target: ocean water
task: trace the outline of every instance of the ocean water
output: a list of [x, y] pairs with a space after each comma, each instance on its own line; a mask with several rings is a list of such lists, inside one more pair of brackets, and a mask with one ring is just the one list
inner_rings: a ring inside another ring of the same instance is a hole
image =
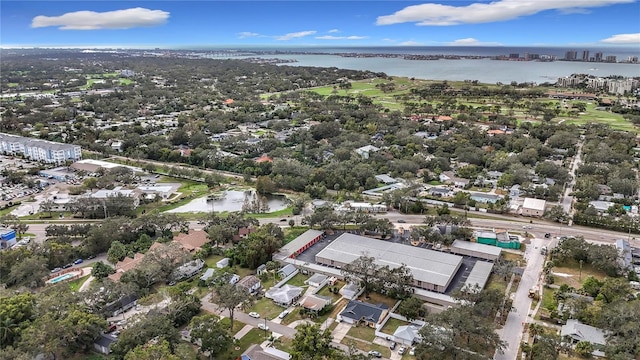
[[358, 70], [368, 70], [394, 76], [414, 77], [420, 79], [447, 80], [455, 81], [472, 80], [477, 80], [483, 83], [494, 83], [501, 82], [507, 84], [513, 81], [520, 82], [531, 82], [539, 84], [546, 82], [555, 83], [558, 77], [567, 76], [576, 73], [588, 74], [599, 76], [619, 75], [627, 77], [640, 77], [640, 64], [610, 63], [576, 62], [557, 61], [549, 62], [523, 61], [505, 61], [485, 59], [435, 60], [405, 60], [401, 58], [386, 58], [382, 57], [366, 58], [343, 57], [338, 55], [300, 54], [279, 54], [277, 55], [263, 55], [259, 57], [271, 58], [293, 59], [297, 61], [285, 65], [298, 66], [331, 67]]
[[616, 56], [618, 61], [623, 61], [632, 56], [640, 56], [640, 47], [624, 48], [609, 47], [597, 48], [541, 47], [411, 47], [389, 46], [383, 47], [239, 47], [234, 49], [245, 51], [272, 52], [272, 54], [263, 54], [258, 57], [271, 58], [292, 59], [298, 61], [285, 65], [298, 66], [331, 67], [358, 70], [368, 70], [394, 76], [403, 76], [424, 79], [461, 81], [466, 80], [477, 80], [484, 83], [534, 82], [538, 84], [546, 82], [555, 83], [558, 77], [568, 76], [574, 73], [590, 74], [596, 76], [620, 75], [627, 77], [640, 77], [640, 64], [580, 62], [555, 61], [551, 62], [523, 61], [507, 61], [484, 59], [436, 60], [405, 60], [401, 58], [377, 57], [360, 58], [339, 56], [338, 53], [444, 55], [477, 56], [496, 56], [517, 53], [522, 57], [527, 53], [555, 56], [562, 59], [567, 51], [575, 50], [580, 58], [583, 50], [588, 50], [592, 58], [596, 52], [602, 52], [604, 57], [611, 55]]

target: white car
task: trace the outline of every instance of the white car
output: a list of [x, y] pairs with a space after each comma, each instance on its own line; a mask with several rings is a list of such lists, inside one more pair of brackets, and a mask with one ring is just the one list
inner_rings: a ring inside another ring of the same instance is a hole
[[285, 318], [289, 313], [288, 309], [283, 311], [277, 316], [281, 319]]
[[267, 331], [269, 330], [269, 327], [263, 323], [259, 323], [258, 326], [259, 329]]
[[260, 318], [260, 314], [259, 314], [256, 312], [250, 312], [248, 315], [251, 317], [256, 318]]

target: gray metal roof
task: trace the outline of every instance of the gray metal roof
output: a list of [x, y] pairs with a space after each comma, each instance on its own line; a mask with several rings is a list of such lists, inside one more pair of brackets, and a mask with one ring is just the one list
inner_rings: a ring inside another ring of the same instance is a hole
[[493, 267], [493, 263], [481, 261], [477, 261], [470, 273], [463, 287], [472, 288], [478, 285], [480, 289], [483, 289], [487, 282], [491, 273]]
[[294, 253], [303, 247], [316, 237], [321, 236], [325, 232], [317, 230], [308, 230], [284, 246], [280, 249], [280, 253], [286, 257], [287, 257]]
[[384, 241], [348, 233], [344, 233], [316, 255], [316, 258], [327, 258], [343, 263], [350, 263], [363, 255], [374, 257], [376, 264], [383, 266], [387, 265], [391, 268], [396, 268], [404, 264], [410, 269], [415, 280], [446, 287], [459, 268], [462, 262], [461, 256]]
[[455, 252], [456, 249], [461, 249], [466, 250], [488, 254], [496, 256], [500, 255], [502, 250], [498, 247], [478, 243], [468, 242], [470, 241], [455, 240], [451, 247], [452, 252]]

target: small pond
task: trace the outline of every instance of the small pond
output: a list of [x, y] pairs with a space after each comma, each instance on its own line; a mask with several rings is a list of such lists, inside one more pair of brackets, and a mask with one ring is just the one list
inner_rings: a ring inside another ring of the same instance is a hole
[[[251, 189], [246, 191], [236, 190], [228, 190], [214, 196], [204, 196], [193, 200], [186, 204], [166, 212], [173, 213], [208, 212], [214, 211], [217, 212], [232, 212], [241, 211], [246, 204], [253, 206], [260, 206], [256, 203], [257, 195], [255, 190]], [[261, 202], [265, 200], [269, 210], [262, 212], [273, 212], [285, 209], [288, 205], [288, 201], [284, 195], [267, 195], [265, 196], [260, 196]]]

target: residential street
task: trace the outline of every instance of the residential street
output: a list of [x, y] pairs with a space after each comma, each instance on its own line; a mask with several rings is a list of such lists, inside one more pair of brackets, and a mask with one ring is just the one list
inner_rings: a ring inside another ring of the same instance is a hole
[[565, 190], [561, 202], [564, 211], [571, 218], [573, 214], [572, 208], [573, 196], [570, 195], [576, 182], [576, 178], [575, 173], [581, 163], [582, 149], [582, 141], [577, 144], [576, 154], [572, 162], [569, 170], [569, 174], [573, 179], [566, 185]]
[[541, 285], [540, 281], [545, 258], [540, 252], [540, 247], [549, 242], [539, 238], [534, 238], [527, 247], [525, 254], [527, 264], [514, 297], [513, 304], [515, 311], [511, 311], [503, 328], [498, 332], [502, 340], [507, 344], [503, 354], [496, 353], [494, 360], [515, 360], [522, 337], [524, 327], [533, 319], [529, 316], [532, 300], [528, 297], [530, 289], [537, 285]]

